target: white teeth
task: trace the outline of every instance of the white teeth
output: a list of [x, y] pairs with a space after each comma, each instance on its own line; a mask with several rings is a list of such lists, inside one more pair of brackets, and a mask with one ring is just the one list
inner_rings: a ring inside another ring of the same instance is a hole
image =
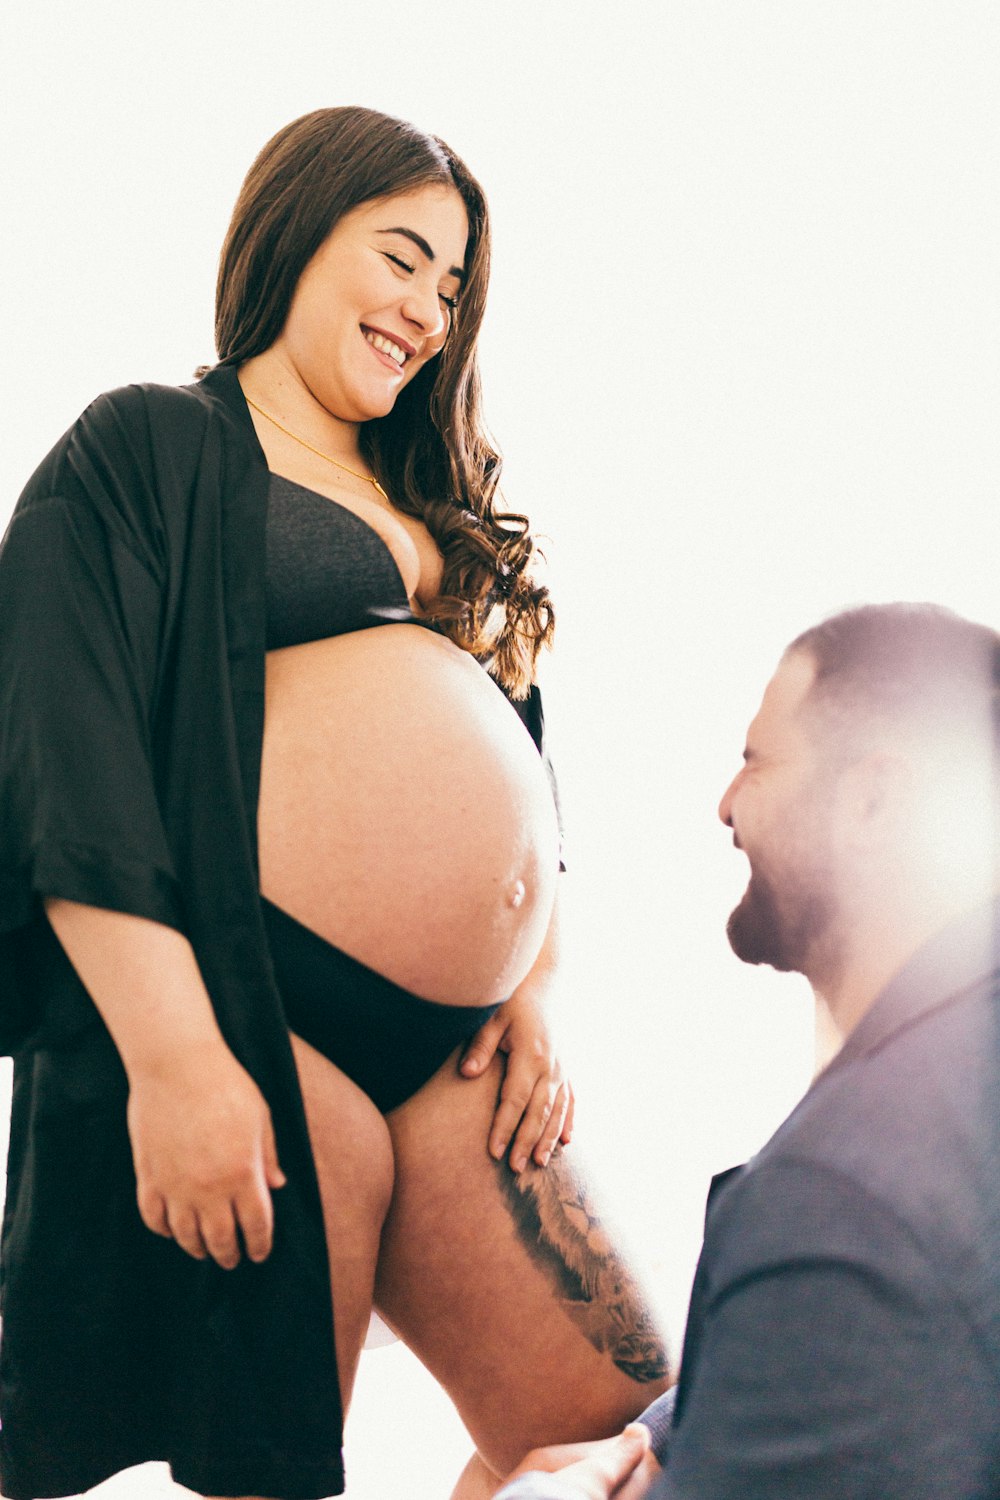
[[369, 332], [365, 334], [367, 341], [378, 350], [387, 354], [402, 366], [405, 362], [406, 355], [402, 349], [394, 342], [381, 334]]

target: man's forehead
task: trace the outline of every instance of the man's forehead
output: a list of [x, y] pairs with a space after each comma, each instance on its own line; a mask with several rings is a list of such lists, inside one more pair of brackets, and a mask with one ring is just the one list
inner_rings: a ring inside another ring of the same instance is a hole
[[814, 660], [806, 653], [797, 651], [783, 657], [774, 675], [766, 687], [759, 711], [751, 723], [747, 736], [747, 750], [752, 751], [758, 749], [762, 750], [805, 735], [799, 716], [799, 711], [815, 680], [816, 668]]

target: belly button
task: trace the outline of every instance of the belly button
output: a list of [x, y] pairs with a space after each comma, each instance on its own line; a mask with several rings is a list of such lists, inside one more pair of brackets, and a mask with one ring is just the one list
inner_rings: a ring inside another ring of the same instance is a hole
[[526, 888], [523, 880], [517, 879], [514, 884], [509, 896], [509, 903], [513, 908], [518, 908], [523, 904], [526, 893]]

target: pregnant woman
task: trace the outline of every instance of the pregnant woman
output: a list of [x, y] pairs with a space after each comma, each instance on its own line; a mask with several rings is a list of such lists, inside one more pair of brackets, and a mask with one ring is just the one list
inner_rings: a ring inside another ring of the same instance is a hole
[[3, 1255], [0, 1484], [11, 1500], [81, 1491], [129, 1464], [167, 1459], [178, 1481], [204, 1494], [315, 1498], [342, 1491], [341, 1426], [373, 1305], [450, 1393], [477, 1446], [455, 1496], [486, 1497], [526, 1448], [617, 1430], [665, 1385], [666, 1359], [637, 1287], [566, 1156], [572, 1096], [552, 1053], [541, 1008], [557, 962], [558, 830], [533, 670], [553, 625], [547, 591], [534, 580], [528, 522], [495, 507], [499, 461], [481, 434], [476, 354], [490, 258], [486, 200], [466, 168], [442, 142], [371, 110], [334, 108], [295, 121], [265, 147], [245, 182], [222, 254], [216, 308], [220, 364], [190, 388], [128, 387], [96, 401], [46, 459], [20, 500], [0, 557], [0, 998], [15, 1082]]

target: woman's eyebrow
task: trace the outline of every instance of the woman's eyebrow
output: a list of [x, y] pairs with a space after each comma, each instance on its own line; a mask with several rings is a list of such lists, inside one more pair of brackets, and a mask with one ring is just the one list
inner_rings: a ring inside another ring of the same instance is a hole
[[[436, 258], [431, 246], [420, 234], [408, 228], [402, 226], [392, 227], [377, 232], [381, 234], [393, 234], [402, 236], [408, 239], [420, 250], [430, 263], [434, 263]], [[448, 273], [464, 283], [466, 279], [465, 271], [461, 268], [452, 265]]]

